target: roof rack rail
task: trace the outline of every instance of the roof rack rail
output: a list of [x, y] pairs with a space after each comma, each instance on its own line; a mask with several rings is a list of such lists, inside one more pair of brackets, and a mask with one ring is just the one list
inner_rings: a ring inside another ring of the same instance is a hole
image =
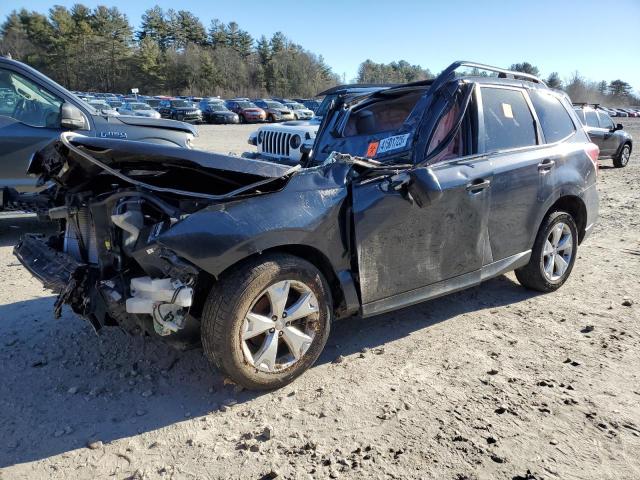
[[439, 74], [438, 76], [431, 86], [431, 90], [435, 91], [445, 83], [454, 78], [455, 78], [455, 71], [463, 67], [475, 68], [481, 70], [497, 73], [499, 78], [506, 78], [519, 79], [533, 82], [547, 87], [546, 83], [539, 78], [530, 74], [503, 69], [501, 68], [479, 63], [466, 61], [455, 61]]
[[574, 106], [592, 106], [595, 108], [601, 107], [600, 106], [600, 104], [598, 103], [580, 102], [572, 102]]

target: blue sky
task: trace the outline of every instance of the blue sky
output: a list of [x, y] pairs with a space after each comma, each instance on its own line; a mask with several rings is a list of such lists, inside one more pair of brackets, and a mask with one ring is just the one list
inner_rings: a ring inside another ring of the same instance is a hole
[[[472, 60], [504, 67], [517, 62], [528, 61], [538, 66], [544, 76], [556, 70], [564, 80], [576, 70], [589, 79], [610, 81], [619, 77], [631, 84], [640, 93], [640, 31], [634, 25], [640, 17], [640, 0], [582, 0], [532, 0], [440, 1], [397, 0], [388, 2], [353, 0], [296, 0], [202, 0], [180, 3], [163, 1], [153, 2], [115, 0], [99, 2], [88, 1], [80, 2], [92, 7], [101, 4], [117, 7], [127, 14], [132, 24], [137, 27], [144, 10], [156, 4], [164, 8], [192, 10], [207, 27], [214, 17], [226, 22], [235, 21], [254, 36], [269, 35], [279, 30], [311, 51], [322, 55], [335, 72], [349, 80], [355, 76], [359, 63], [368, 58], [379, 63], [402, 59], [437, 72], [456, 59]], [[54, 3], [69, 6], [78, 2], [59, 0], [11, 0], [0, 2], [0, 18], [4, 18], [11, 10], [23, 7], [45, 13]]]

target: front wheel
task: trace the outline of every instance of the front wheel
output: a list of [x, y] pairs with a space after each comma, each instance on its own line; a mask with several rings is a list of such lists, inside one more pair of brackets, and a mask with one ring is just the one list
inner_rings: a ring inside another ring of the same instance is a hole
[[529, 263], [515, 271], [518, 281], [525, 287], [542, 292], [549, 292], [554, 291], [564, 284], [571, 272], [576, 258], [578, 234], [574, 219], [568, 212], [556, 211], [548, 215], [543, 222], [538, 232], [534, 245]]
[[630, 158], [631, 152], [631, 148], [628, 143], [623, 145], [622, 149], [619, 155], [613, 158], [613, 163], [616, 168], [620, 168], [625, 167], [628, 163]]
[[249, 389], [274, 389], [288, 384], [312, 365], [317, 359], [325, 346], [329, 333], [332, 308], [331, 294], [325, 279], [315, 266], [301, 258], [284, 254], [263, 255], [246, 263], [220, 279], [209, 294], [202, 316], [202, 342], [206, 356], [221, 372], [237, 383]]

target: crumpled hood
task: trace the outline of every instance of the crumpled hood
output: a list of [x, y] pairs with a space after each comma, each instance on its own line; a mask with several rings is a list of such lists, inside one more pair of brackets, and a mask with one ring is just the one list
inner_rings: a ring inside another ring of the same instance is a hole
[[137, 141], [71, 135], [69, 139], [73, 145], [86, 149], [90, 154], [106, 165], [113, 166], [125, 163], [130, 165], [134, 163], [155, 164], [160, 168], [164, 165], [187, 165], [194, 169], [216, 170], [234, 172], [267, 178], [275, 178], [282, 177], [291, 167], [270, 162], [216, 153]]

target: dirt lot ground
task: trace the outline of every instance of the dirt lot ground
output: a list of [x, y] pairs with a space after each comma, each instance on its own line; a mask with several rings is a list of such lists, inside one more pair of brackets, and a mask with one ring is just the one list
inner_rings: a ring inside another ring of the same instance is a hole
[[[53, 299], [12, 257], [12, 247], [21, 233], [47, 227], [26, 216], [0, 219], [0, 479], [98, 478], [201, 479], [234, 478], [296, 478], [571, 479], [640, 479], [640, 155], [635, 151], [628, 168], [614, 169], [607, 160], [600, 171], [601, 219], [593, 235], [580, 248], [574, 271], [565, 286], [554, 294], [539, 295], [521, 288], [511, 273], [470, 290], [379, 317], [335, 323], [327, 348], [317, 365], [283, 390], [260, 394], [236, 390], [207, 365], [200, 349], [179, 353], [146, 338], [131, 338], [112, 328], [96, 336], [88, 325], [67, 311], [59, 321], [52, 318]], [[198, 144], [221, 151], [243, 151], [250, 127], [202, 127]], [[622, 122], [640, 141], [640, 121], [629, 119]]]

